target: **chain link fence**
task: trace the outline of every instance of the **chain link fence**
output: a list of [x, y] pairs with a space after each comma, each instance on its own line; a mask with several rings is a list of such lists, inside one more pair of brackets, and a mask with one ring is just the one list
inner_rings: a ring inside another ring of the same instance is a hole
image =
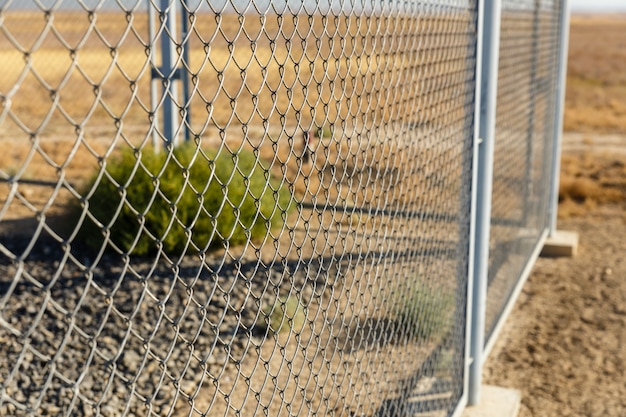
[[286, 416], [319, 415], [354, 416], [448, 416], [458, 409], [464, 391], [472, 163], [476, 79], [477, 5], [464, 1], [380, 2], [332, 2], [70, 1], [0, 1], [0, 108], [0, 341], [0, 415], [23, 416]]
[[479, 340], [467, 324], [474, 320], [468, 296], [478, 281], [488, 283], [484, 335], [490, 340], [547, 231], [558, 94], [562, 20], [567, 2], [554, 0], [502, 1], [502, 7], [488, 276], [474, 278], [476, 206], [472, 184], [477, 175], [478, 86], [481, 33], [478, 1], [459, 0], [402, 2], [254, 0], [49, 0], [0, 2], [0, 250], [0, 415], [15, 416], [417, 416], [458, 416], [467, 401], [470, 340]]
[[500, 38], [499, 82], [497, 104], [490, 245], [488, 298], [486, 317], [486, 338], [489, 339], [523, 272], [537, 247], [543, 244], [542, 238], [547, 227], [551, 181], [551, 167], [554, 141], [553, 137], [557, 94], [559, 55], [560, 17], [563, 12], [561, 1], [533, 0], [529, 1], [504, 1], [502, 7], [501, 33]]

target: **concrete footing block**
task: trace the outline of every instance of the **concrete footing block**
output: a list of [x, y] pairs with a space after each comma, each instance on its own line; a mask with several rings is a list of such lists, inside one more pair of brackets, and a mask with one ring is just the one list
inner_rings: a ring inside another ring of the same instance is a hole
[[516, 417], [519, 412], [521, 401], [521, 393], [517, 390], [492, 386], [482, 386], [481, 391], [480, 404], [466, 407], [461, 417]]
[[575, 232], [558, 230], [546, 239], [540, 256], [549, 257], [572, 257], [576, 255], [578, 248], [578, 234]]

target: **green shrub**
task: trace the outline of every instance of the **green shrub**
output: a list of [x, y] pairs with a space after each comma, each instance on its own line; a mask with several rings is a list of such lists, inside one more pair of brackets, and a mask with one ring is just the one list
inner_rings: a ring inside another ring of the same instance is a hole
[[[198, 152], [194, 146], [181, 146], [170, 152], [165, 151], [158, 153], [145, 149], [138, 153], [127, 150], [106, 164], [106, 174], [96, 186], [97, 175], [90, 181], [83, 195], [87, 194], [95, 186], [95, 191], [88, 199], [89, 210], [95, 219], [110, 229], [110, 240], [121, 249], [140, 256], [158, 250], [158, 241], [162, 242], [163, 249], [170, 254], [183, 255], [191, 240], [201, 251], [226, 241], [236, 244], [264, 236], [269, 228], [282, 222], [281, 214], [287, 210], [290, 203], [289, 193], [271, 180], [269, 172], [262, 168], [253, 153], [240, 151], [235, 155], [223, 150], [218, 154], [211, 151]], [[87, 218], [82, 230], [82, 235], [90, 246], [99, 248], [102, 244], [106, 230]]]
[[455, 306], [453, 296], [441, 289], [430, 288], [424, 285], [419, 285], [415, 288], [411, 288], [396, 299], [392, 307], [392, 311], [393, 317], [399, 329], [421, 340], [428, 340], [442, 336], [449, 331], [452, 324], [452, 318]]
[[314, 133], [316, 138], [321, 139], [327, 139], [332, 137], [333, 135], [334, 130], [332, 126], [320, 126], [315, 129]]
[[301, 331], [306, 321], [306, 310], [297, 297], [293, 295], [286, 298], [277, 298], [273, 305], [267, 305], [263, 310], [263, 315], [267, 317], [268, 321], [267, 325], [272, 332], [279, 333], [286, 329], [292, 329], [297, 332]]

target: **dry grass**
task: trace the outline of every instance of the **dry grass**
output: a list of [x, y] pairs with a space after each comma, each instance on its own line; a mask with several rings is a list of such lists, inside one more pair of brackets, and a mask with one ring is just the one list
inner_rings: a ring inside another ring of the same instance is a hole
[[606, 16], [591, 16], [573, 15], [571, 25], [566, 103], [564, 127], [565, 131], [605, 133], [626, 132], [626, 15]]
[[[203, 135], [227, 126], [272, 124], [300, 126], [338, 124], [362, 113], [373, 123], [400, 118], [412, 123], [425, 123], [451, 111], [459, 101], [457, 92], [467, 66], [463, 56], [442, 56], [434, 50], [444, 41], [462, 48], [463, 37], [451, 40], [450, 31], [462, 35], [468, 21], [463, 19], [359, 17], [249, 16], [241, 23], [235, 15], [214, 16], [201, 13], [195, 17], [189, 42], [191, 60], [185, 64], [192, 75], [193, 91], [191, 101], [194, 134]], [[47, 26], [42, 15], [35, 13], [4, 13], [3, 27], [10, 36], [0, 36], [0, 49], [4, 64], [0, 72], [0, 92], [10, 98], [11, 119], [19, 119], [29, 131], [36, 131], [46, 117], [45, 130], [59, 129], [58, 125], [110, 124], [115, 118], [122, 118], [129, 123], [147, 123], [150, 106], [150, 66], [147, 45], [148, 33], [146, 16], [138, 15], [127, 21], [122, 14], [102, 13], [92, 22], [85, 13], [57, 13]], [[36, 41], [38, 33], [45, 33], [40, 44]], [[431, 94], [436, 91], [439, 99], [433, 101]], [[418, 114], [408, 109], [416, 107], [422, 111]]]
[[583, 140], [586, 151], [567, 154], [563, 154], [559, 199], [559, 218], [583, 215], [603, 204], [624, 204], [626, 200], [626, 156], [593, 151], [595, 146], [594, 134], [611, 133], [626, 133], [626, 35], [626, 15], [605, 16], [601, 15], [573, 15], [571, 25], [566, 102], [564, 126], [565, 130], [588, 133]]
[[[452, 129], [460, 132], [465, 125], [463, 110], [467, 96], [463, 93], [471, 82], [464, 54], [468, 51], [466, 29], [468, 17], [366, 17], [248, 16], [241, 22], [237, 16], [198, 14], [192, 24], [190, 63], [186, 64], [192, 76], [192, 133], [207, 146], [224, 146], [227, 152], [243, 147], [256, 148], [268, 162], [266, 167], [286, 177], [300, 196], [324, 191], [331, 199], [372, 200], [372, 195], [353, 196], [334, 179], [334, 191], [324, 170], [337, 169], [345, 175], [358, 163], [368, 163], [377, 171], [396, 172], [408, 178], [425, 174], [406, 158], [404, 146], [388, 145], [389, 140], [410, 141], [409, 137], [430, 137], [420, 126], [449, 137], [440, 129], [453, 123]], [[0, 177], [68, 182], [77, 187], [96, 167], [121, 147], [136, 146], [150, 142], [154, 125], [150, 120], [150, 52], [147, 48], [148, 30], [146, 16], [138, 14], [127, 18], [120, 14], [100, 13], [92, 20], [86, 13], [57, 13], [47, 21], [42, 14], [26, 12], [4, 13], [0, 35], [0, 102], [6, 110], [1, 118], [0, 144], [11, 151], [0, 154]], [[46, 188], [34, 189], [22, 181], [4, 219], [44, 212], [52, 213], [70, 197], [65, 189], [56, 197]], [[316, 126], [332, 127], [336, 135], [320, 143], [317, 163], [304, 169], [299, 163], [301, 131]], [[429, 172], [440, 168], [449, 146], [423, 150], [423, 155], [430, 155], [421, 166]], [[416, 186], [390, 192], [394, 201], [402, 201], [424, 192]], [[430, 184], [457, 173], [449, 170], [436, 178], [432, 175], [421, 183]], [[8, 184], [0, 184], [0, 202], [11, 192]], [[396, 125], [384, 131], [377, 130], [389, 120], [397, 120]], [[360, 191], [380, 194], [380, 187]]]
[[603, 204], [626, 204], [626, 156], [593, 153], [592, 152], [563, 155], [561, 173], [559, 198], [560, 202], [559, 209], [559, 218], [566, 218], [585, 214]]
[[[282, 170], [300, 196], [329, 189], [318, 172], [331, 166], [348, 172], [357, 163], [371, 161], [379, 172], [394, 172], [413, 184], [445, 167], [434, 164], [411, 171], [404, 147], [385, 144], [385, 133], [364, 144], [362, 136], [350, 143], [353, 131], [372, 132], [391, 117], [403, 124], [442, 126], [444, 119], [461, 120], [463, 94], [457, 94], [467, 65], [462, 56], [439, 56], [436, 49], [443, 43], [458, 46], [459, 38], [445, 33], [461, 33], [466, 22], [462, 19], [359, 17], [329, 19], [321, 17], [248, 17], [242, 23], [233, 16], [197, 15], [192, 27], [190, 71], [196, 75], [192, 101], [193, 131], [208, 145], [226, 144], [232, 150], [242, 146], [257, 147], [273, 169]], [[18, 174], [23, 179], [56, 181], [62, 177], [77, 185], [98, 165], [98, 161], [121, 146], [135, 146], [150, 139], [149, 59], [146, 49], [148, 34], [146, 17], [138, 14], [127, 20], [118, 14], [102, 13], [93, 21], [84, 13], [56, 13], [52, 22], [35, 13], [5, 13], [2, 26], [13, 38], [0, 33], [0, 52], [4, 64], [0, 69], [0, 92], [8, 112], [3, 118], [0, 141], [7, 151], [0, 154], [0, 168], [6, 177]], [[565, 129], [587, 132], [626, 132], [626, 16], [572, 16]], [[563, 204], [581, 208], [622, 198], [621, 189], [587, 176], [593, 169], [574, 175], [567, 168], [585, 161], [565, 156], [561, 195]], [[296, 161], [300, 151], [300, 130], [315, 125], [333, 127], [337, 135], [321, 144], [318, 163], [303, 171]], [[50, 193], [43, 188], [33, 189], [21, 184], [22, 199], [16, 198], [11, 210], [17, 212], [41, 210], [50, 202]], [[374, 198], [369, 195], [351, 195], [347, 187], [329, 192], [329, 197], [355, 202]], [[389, 189], [395, 202], [407, 198], [407, 193], [423, 191]], [[440, 161], [446, 151], [426, 149], [430, 161]], [[1, 196], [9, 193], [8, 185], [0, 184]], [[363, 126], [345, 124], [358, 118]], [[577, 211], [563, 208], [562, 216]], [[36, 35], [46, 33], [39, 43]]]

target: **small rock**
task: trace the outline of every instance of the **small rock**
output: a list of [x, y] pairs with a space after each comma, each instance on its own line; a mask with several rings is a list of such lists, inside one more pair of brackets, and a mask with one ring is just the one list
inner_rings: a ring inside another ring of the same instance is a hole
[[618, 304], [614, 305], [614, 313], [618, 314], [619, 315], [626, 315], [626, 305], [622, 304]]
[[616, 366], [615, 365], [611, 359], [606, 358], [604, 361], [603, 371], [606, 375], [610, 375], [614, 374], [617, 370]]
[[198, 385], [198, 383], [193, 380], [189, 380], [185, 379], [181, 381], [180, 382], [180, 387], [183, 392], [189, 395], [193, 394]]
[[33, 303], [28, 303], [26, 306], [26, 312], [29, 314], [34, 315], [38, 313], [39, 309], [37, 305]]
[[26, 404], [27, 400], [27, 399], [23, 391], [22, 390], [18, 390], [14, 393], [13, 398], [14, 400], [20, 403], [25, 404]]
[[136, 370], [140, 366], [142, 359], [141, 355], [134, 350], [130, 349], [126, 349], [123, 353], [122, 362], [123, 366], [127, 369], [132, 371]]
[[117, 396], [111, 396], [101, 408], [101, 410], [104, 415], [108, 415], [112, 416], [120, 414], [119, 399]]
[[0, 409], [0, 415], [7, 415], [5, 416], [16, 415], [17, 407], [11, 403], [7, 403], [1, 408]]
[[62, 414], [62, 409], [59, 407], [53, 404], [46, 404], [45, 411], [45, 415], [53, 416], [57, 416]]
[[580, 319], [584, 322], [588, 324], [592, 324], [594, 321], [595, 316], [595, 312], [593, 308], [585, 308], [581, 314]]

